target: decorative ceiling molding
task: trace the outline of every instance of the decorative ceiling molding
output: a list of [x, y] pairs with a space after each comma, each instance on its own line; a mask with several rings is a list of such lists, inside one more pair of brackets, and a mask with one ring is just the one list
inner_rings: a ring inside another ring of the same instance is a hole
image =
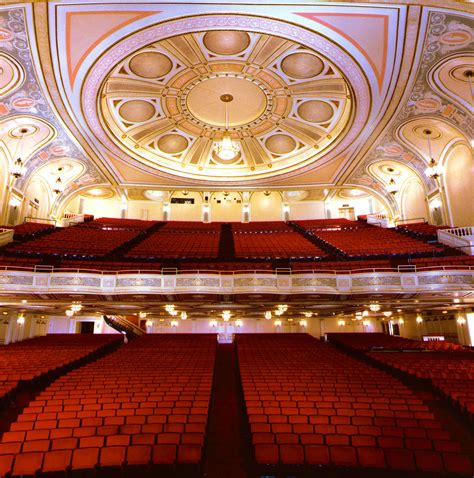
[[39, 75], [41, 69], [38, 65], [34, 46], [29, 35], [31, 28], [31, 4], [16, 8], [0, 8], [0, 23], [3, 33], [1, 44], [3, 51], [16, 61], [22, 68], [25, 78], [21, 86], [9, 92], [0, 98], [0, 119], [4, 122], [11, 120], [18, 122], [18, 118], [26, 118], [33, 123], [37, 121], [50, 125], [54, 133], [48, 140], [40, 143], [27, 163], [26, 174], [15, 182], [15, 189], [24, 190], [27, 184], [39, 169], [49, 161], [66, 156], [74, 159], [84, 165], [84, 172], [82, 176], [75, 180], [79, 183], [106, 182], [105, 178], [91, 160], [80, 150], [58, 118], [46, 93], [42, 79]]

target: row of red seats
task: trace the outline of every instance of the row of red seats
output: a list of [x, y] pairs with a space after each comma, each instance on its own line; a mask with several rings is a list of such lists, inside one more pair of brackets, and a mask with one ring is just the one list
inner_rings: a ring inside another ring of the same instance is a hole
[[21, 381], [29, 381], [71, 364], [118, 340], [116, 336], [99, 335], [81, 336], [66, 334], [54, 334], [48, 336], [31, 339], [0, 347], [0, 398], [14, 390]]
[[148, 229], [153, 226], [160, 223], [159, 221], [152, 221], [133, 219], [128, 219], [114, 218], [102, 217], [91, 221], [87, 222], [81, 224], [82, 227], [95, 228], [102, 228], [125, 229], [133, 229], [144, 230]]
[[446, 249], [440, 246], [434, 246], [414, 238], [400, 234], [392, 230], [372, 226], [368, 226], [354, 230], [328, 231], [318, 231], [314, 233], [322, 240], [338, 249], [348, 256], [361, 256], [401, 254], [426, 253], [435, 253], [442, 252]]
[[245, 232], [246, 233], [259, 233], [282, 232], [293, 232], [293, 229], [289, 225], [284, 222], [280, 221], [260, 221], [262, 222], [239, 223], [231, 223], [232, 231], [235, 233]]
[[468, 414], [474, 420], [474, 354], [444, 351], [445, 352], [415, 353], [383, 353], [371, 352], [370, 357], [385, 364], [419, 378], [431, 380], [432, 384], [453, 401], [460, 409]]
[[334, 219], [306, 220], [294, 221], [294, 223], [308, 231], [327, 230], [355, 229], [363, 228], [368, 225], [364, 222], [357, 221], [353, 221], [343, 218], [336, 218]]
[[424, 240], [428, 240], [432, 239], [437, 238], [437, 231], [450, 228], [450, 226], [437, 226], [429, 224], [425, 222], [419, 222], [421, 223], [403, 224], [396, 227], [403, 232], [410, 233], [423, 239]]
[[211, 223], [194, 222], [184, 221], [172, 221], [166, 223], [161, 230], [168, 232], [198, 232], [202, 233], [206, 232], [211, 233], [220, 233], [221, 231], [222, 223], [217, 222]]
[[258, 234], [234, 233], [234, 245], [236, 257], [245, 258], [243, 257], [258, 258], [284, 258], [317, 257], [322, 257], [327, 255], [324, 251], [296, 232], [274, 232], [270, 234]]
[[181, 335], [172, 337], [147, 335], [137, 339], [109, 355], [63, 376], [54, 382], [36, 397], [4, 434], [0, 446], [0, 477], [12, 472], [14, 476], [70, 470], [74, 472], [93, 473], [96, 468], [120, 468], [125, 465], [149, 465], [198, 464], [201, 459], [212, 384], [216, 342], [215, 335]]
[[105, 273], [110, 272], [128, 272], [147, 271], [151, 271], [154, 273], [161, 271], [162, 265], [161, 263], [148, 261], [149, 262], [140, 262], [136, 261], [132, 262], [108, 261], [86, 260], [63, 260], [60, 267], [63, 269], [80, 270], [85, 272], [90, 271], [90, 272], [101, 271]]
[[140, 258], [152, 257], [167, 258], [175, 258], [177, 259], [189, 257], [216, 258], [218, 254], [219, 248], [220, 234], [216, 233], [211, 234], [205, 233], [168, 232], [161, 230], [151, 235], [135, 246], [126, 254], [127, 257]]
[[88, 228], [75, 226], [70, 228], [60, 229], [50, 234], [7, 248], [8, 253], [16, 253], [20, 252], [33, 253], [71, 255], [87, 255], [100, 256], [105, 255], [124, 243], [129, 241], [135, 237], [140, 232], [137, 230], [114, 230], [113, 232], [97, 228]]
[[451, 351], [465, 351], [461, 345], [452, 343], [447, 341], [422, 341], [409, 339], [402, 337], [389, 335], [382, 333], [329, 333], [327, 336], [330, 342], [338, 343], [355, 350], [362, 351], [367, 351], [380, 349], [389, 350], [428, 350]]
[[291, 269], [295, 271], [310, 271], [314, 270], [321, 271], [319, 270], [332, 271], [349, 271], [373, 269], [386, 269], [393, 270], [389, 260], [373, 260], [371, 261], [332, 261], [310, 262], [302, 262], [298, 261], [291, 262]]
[[363, 362], [358, 361], [305, 334], [256, 334], [237, 336], [237, 345], [242, 384], [256, 461], [262, 465], [326, 465], [403, 470], [411, 471], [469, 473], [473, 471], [470, 461], [460, 446], [442, 426], [428, 406], [406, 386], [390, 375]]

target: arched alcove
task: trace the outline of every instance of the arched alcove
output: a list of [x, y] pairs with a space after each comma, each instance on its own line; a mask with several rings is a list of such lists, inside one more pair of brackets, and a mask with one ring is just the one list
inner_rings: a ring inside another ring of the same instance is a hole
[[202, 208], [203, 200], [202, 195], [198, 192], [184, 192], [178, 191], [173, 193], [170, 200], [171, 204], [170, 203], [171, 215], [170, 213], [171, 220], [184, 221], [202, 221]]
[[401, 219], [405, 220], [412, 219], [417, 219], [425, 221], [429, 221], [429, 213], [427, 208], [425, 191], [421, 182], [417, 179], [409, 179], [402, 187], [399, 193], [399, 201], [401, 209]]
[[448, 153], [444, 162], [445, 167], [443, 177], [447, 199], [451, 226], [468, 226], [474, 224], [474, 209], [472, 206], [474, 203], [474, 159], [470, 149], [465, 143], [459, 143], [452, 148]]
[[250, 199], [250, 217], [251, 221], [278, 221], [282, 220], [282, 196], [277, 192], [271, 192], [270, 194], [262, 192], [254, 192]]
[[236, 192], [216, 192], [211, 195], [210, 202], [210, 217], [212, 222], [241, 222], [242, 218], [242, 197], [240, 193]]
[[50, 215], [51, 195], [51, 190], [45, 180], [38, 176], [31, 180], [25, 192], [22, 211], [21, 222], [28, 217], [43, 219], [48, 219]]

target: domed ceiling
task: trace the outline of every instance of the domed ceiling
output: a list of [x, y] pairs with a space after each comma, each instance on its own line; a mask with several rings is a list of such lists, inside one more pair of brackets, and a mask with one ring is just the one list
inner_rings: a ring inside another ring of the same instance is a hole
[[[442, 167], [450, 150], [460, 142], [466, 147], [474, 135], [472, 93], [474, 33], [472, 4], [448, 0], [436, 7], [428, 0], [369, 3], [333, 1], [313, 3], [277, 0], [271, 3], [245, 2], [132, 3], [73, 0], [20, 3], [10, 0], [0, 6], [0, 151], [9, 161], [16, 155], [16, 144], [9, 132], [18, 125], [33, 125], [52, 133], [43, 140], [21, 143], [26, 173], [14, 183], [19, 195], [42, 167], [57, 159], [72, 160], [83, 168], [81, 175], [65, 184], [65, 192], [55, 197], [53, 211], [59, 211], [78, 193], [99, 188], [121, 197], [130, 191], [217, 190], [276, 190], [312, 191], [330, 189], [364, 190], [384, 199], [395, 214], [398, 199], [387, 193], [387, 177], [377, 174], [380, 164], [403, 165], [423, 182], [427, 196], [434, 197], [440, 190], [439, 184], [423, 174], [430, 160], [422, 130], [440, 131], [441, 136], [432, 139], [432, 150]], [[230, 159], [222, 159], [214, 150], [227, 131], [240, 152]]]
[[[192, 178], [214, 180], [224, 177], [230, 180], [252, 179], [294, 170], [317, 161], [333, 147], [350, 123], [352, 102], [348, 83], [338, 68], [320, 53], [295, 42], [271, 35], [242, 31], [217, 31], [180, 35], [151, 44], [132, 53], [113, 67], [104, 82], [100, 94], [100, 115], [103, 127], [111, 139], [126, 153], [143, 162], [166, 172]], [[240, 146], [240, 152], [229, 160], [220, 158], [213, 149], [226, 130], [226, 116], [231, 139]]]

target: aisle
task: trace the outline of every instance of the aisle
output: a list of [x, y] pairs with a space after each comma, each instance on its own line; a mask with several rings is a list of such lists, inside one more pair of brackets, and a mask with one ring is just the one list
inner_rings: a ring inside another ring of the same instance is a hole
[[205, 454], [203, 471], [206, 478], [244, 478], [248, 476], [245, 467], [246, 458], [250, 452], [249, 443], [245, 438], [243, 406], [240, 390], [240, 381], [234, 344], [217, 344], [213, 397], [209, 414], [209, 424], [207, 436], [207, 448]]

